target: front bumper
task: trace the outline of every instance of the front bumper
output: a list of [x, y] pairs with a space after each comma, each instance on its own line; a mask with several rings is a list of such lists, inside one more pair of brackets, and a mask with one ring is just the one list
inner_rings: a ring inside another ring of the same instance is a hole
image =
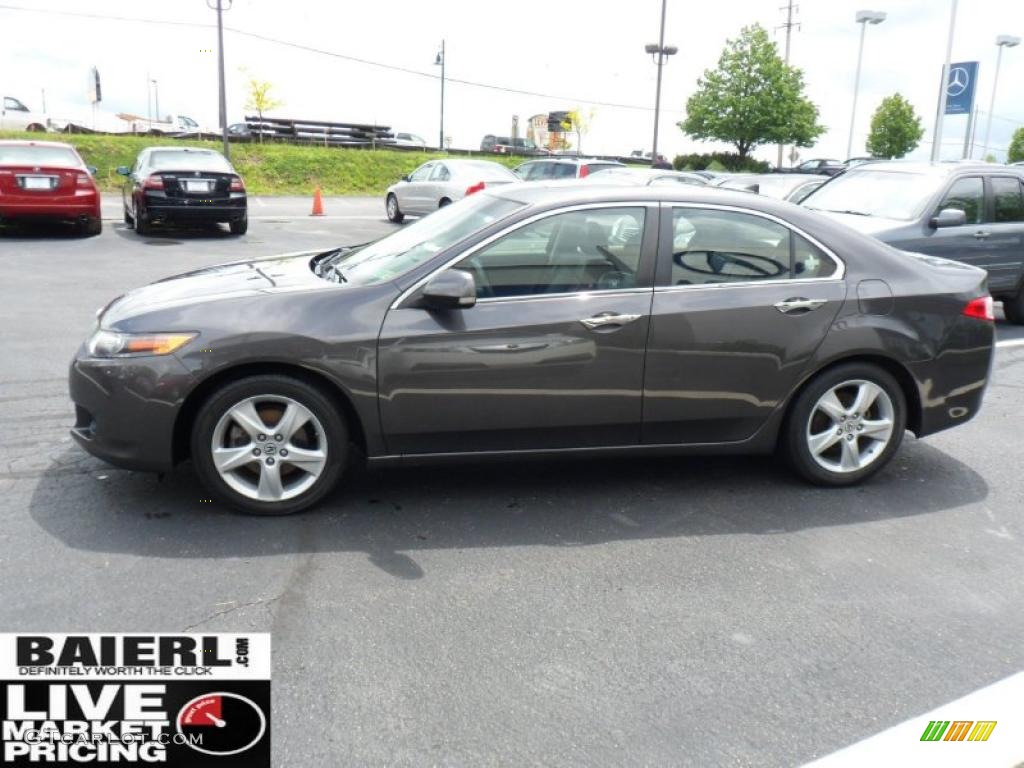
[[76, 409], [76, 422], [70, 434], [87, 452], [114, 465], [128, 469], [161, 472], [170, 470], [174, 463], [174, 425], [181, 406], [194, 381], [193, 377], [174, 355], [116, 359], [100, 359], [89, 357], [84, 344], [69, 367], [69, 392]]

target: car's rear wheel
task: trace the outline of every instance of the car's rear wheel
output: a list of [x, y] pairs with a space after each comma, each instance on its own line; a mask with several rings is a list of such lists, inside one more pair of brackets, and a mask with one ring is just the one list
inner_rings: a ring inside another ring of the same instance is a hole
[[442, 198], [439, 202], [439, 208], [442, 208], [452, 203], [451, 199], [447, 198]]
[[386, 210], [389, 221], [396, 223], [402, 223], [404, 216], [400, 209], [397, 198], [394, 194], [388, 194], [386, 201]]
[[217, 498], [247, 513], [265, 515], [283, 515], [300, 511], [318, 502], [334, 488], [347, 464], [348, 448], [348, 430], [334, 403], [320, 390], [300, 380], [280, 375], [260, 375], [230, 383], [213, 394], [200, 409], [193, 428], [191, 446], [193, 461], [204, 484]]
[[243, 235], [247, 232], [248, 224], [247, 214], [243, 218], [229, 222], [230, 232], [235, 235]]
[[1023, 286], [1014, 297], [1008, 297], [1003, 300], [1003, 309], [1006, 320], [1011, 323], [1017, 325], [1024, 325], [1024, 286]]
[[140, 235], [144, 236], [150, 234], [152, 230], [152, 226], [148, 215], [137, 207], [135, 209], [133, 218], [135, 231]]
[[906, 425], [906, 399], [898, 383], [889, 373], [875, 365], [864, 363], [848, 363], [829, 369], [813, 380], [798, 396], [791, 409], [784, 429], [782, 448], [791, 465], [805, 479], [815, 484], [829, 486], [847, 486], [861, 482], [884, 467], [899, 447]]
[[127, 208], [123, 208], [123, 216], [124, 224], [131, 227], [133, 223], [131, 216]]

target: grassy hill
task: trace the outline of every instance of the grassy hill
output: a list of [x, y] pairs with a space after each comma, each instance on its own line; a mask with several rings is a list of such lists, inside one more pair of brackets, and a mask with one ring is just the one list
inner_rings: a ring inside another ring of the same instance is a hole
[[[318, 183], [325, 195], [381, 195], [387, 187], [428, 160], [445, 156], [436, 152], [355, 149], [292, 145], [276, 143], [237, 143], [230, 146], [232, 163], [243, 178], [250, 193], [257, 195], [307, 195]], [[131, 166], [141, 148], [160, 145], [206, 147], [221, 150], [221, 142], [181, 140], [157, 137], [10, 133], [2, 132], [0, 137], [60, 141], [74, 145], [87, 163], [97, 168], [96, 181], [105, 192], [120, 189], [122, 178], [114, 172], [119, 165]], [[488, 155], [485, 159], [492, 159], [512, 168], [526, 159]]]

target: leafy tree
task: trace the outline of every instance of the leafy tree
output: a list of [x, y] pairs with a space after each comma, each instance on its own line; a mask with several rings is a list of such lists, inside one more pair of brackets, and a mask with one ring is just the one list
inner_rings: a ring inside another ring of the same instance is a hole
[[898, 93], [885, 97], [873, 116], [871, 122], [871, 130], [865, 147], [873, 157], [900, 158], [917, 148], [924, 133], [924, 128], [912, 105]]
[[764, 28], [756, 24], [742, 29], [739, 37], [728, 41], [715, 70], [706, 70], [697, 83], [697, 90], [687, 101], [687, 118], [679, 124], [684, 132], [697, 139], [722, 141], [734, 144], [741, 158], [745, 158], [753, 148], [763, 144], [792, 144], [808, 148], [825, 129], [818, 121], [818, 108], [804, 94], [803, 71], [785, 64]]
[[[268, 112], [280, 107], [283, 103], [271, 95], [272, 84], [267, 81], [261, 81], [250, 76], [248, 83], [247, 101], [245, 105], [246, 109], [255, 109], [262, 124], [264, 112]], [[262, 129], [259, 134], [261, 144], [263, 136]]]
[[575, 131], [577, 138], [577, 153], [582, 154], [581, 144], [582, 140], [582, 135], [588, 132], [593, 121], [594, 113], [592, 109], [585, 113], [579, 106], [567, 113], [566, 119], [561, 123], [561, 127], [567, 131]]
[[1024, 126], [1016, 130], [1012, 137], [1008, 152], [1007, 162], [1017, 162], [1024, 161]]

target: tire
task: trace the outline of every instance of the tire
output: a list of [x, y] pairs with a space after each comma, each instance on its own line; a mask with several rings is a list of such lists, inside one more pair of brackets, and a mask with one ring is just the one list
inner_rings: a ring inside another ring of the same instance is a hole
[[247, 233], [248, 224], [247, 215], [238, 221], [229, 221], [229, 228], [232, 235], [243, 235]]
[[84, 223], [79, 224], [79, 232], [84, 236], [96, 236], [102, 233], [102, 221], [100, 217], [89, 217]]
[[450, 204], [451, 204], [451, 200], [447, 198], [443, 198], [439, 201], [439, 205], [438, 207], [439, 209], [445, 207]]
[[144, 236], [150, 235], [152, 231], [152, 226], [147, 215], [136, 207], [134, 217], [134, 228], [137, 234]]
[[[783, 428], [781, 449], [793, 469], [806, 480], [816, 485], [837, 487], [855, 485], [879, 471], [889, 462], [901, 443], [906, 426], [907, 401], [897, 381], [885, 370], [872, 364], [851, 362], [824, 371], [811, 381], [794, 401]], [[873, 393], [867, 412], [853, 409], [858, 395]]]
[[133, 225], [133, 221], [129, 212], [127, 208], [123, 208], [123, 216], [124, 224], [130, 227]]
[[[191, 434], [192, 457], [199, 477], [213, 497], [245, 513], [257, 515], [284, 515], [296, 513], [317, 503], [333, 490], [348, 464], [349, 432], [337, 406], [319, 389], [295, 378], [277, 374], [252, 376], [227, 384], [213, 393], [199, 409]], [[225, 454], [232, 450], [239, 463], [235, 467], [220, 471], [214, 463], [214, 446], [219, 446]], [[290, 435], [273, 431], [295, 406], [293, 413], [306, 417]], [[300, 450], [307, 450], [308, 470], [290, 462], [290, 458]], [[241, 420], [250, 414], [247, 427], [233, 415], [239, 407]], [[314, 458], [313, 451], [321, 452], [322, 456]]]
[[27, 132], [45, 132], [45, 126], [37, 123], [34, 123], [27, 126], [26, 129]]
[[401, 211], [398, 203], [397, 198], [394, 194], [388, 194], [386, 201], [386, 208], [388, 220], [394, 223], [401, 223], [404, 219], [404, 215]]
[[1006, 320], [1010, 323], [1016, 325], [1024, 325], [1024, 285], [1015, 296], [1003, 299], [1003, 309]]

